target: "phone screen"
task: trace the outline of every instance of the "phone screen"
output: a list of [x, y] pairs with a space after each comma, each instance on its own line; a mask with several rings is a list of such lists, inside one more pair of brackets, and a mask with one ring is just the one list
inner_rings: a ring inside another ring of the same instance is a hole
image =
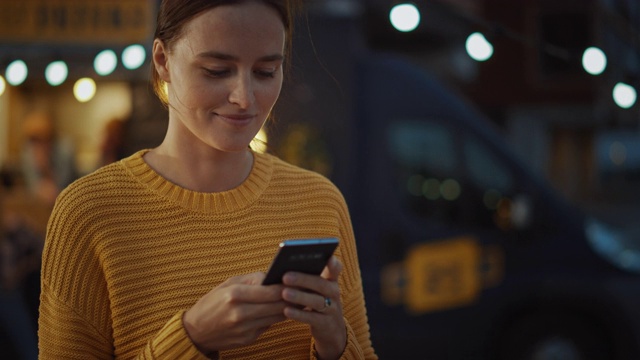
[[289, 271], [299, 272], [316, 275], [320, 275], [337, 246], [339, 242], [337, 238], [321, 238], [317, 239], [310, 239], [288, 240], [281, 243], [279, 250], [271, 264], [262, 285], [268, 285], [281, 283], [283, 275]]

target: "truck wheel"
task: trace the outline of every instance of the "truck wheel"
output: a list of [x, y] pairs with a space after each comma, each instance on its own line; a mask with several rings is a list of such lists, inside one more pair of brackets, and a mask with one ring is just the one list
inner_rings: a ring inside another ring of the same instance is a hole
[[609, 339], [603, 329], [597, 326], [592, 322], [579, 316], [569, 316], [562, 314], [533, 314], [523, 318], [506, 331], [500, 346], [500, 358], [504, 360], [587, 360], [614, 359]]

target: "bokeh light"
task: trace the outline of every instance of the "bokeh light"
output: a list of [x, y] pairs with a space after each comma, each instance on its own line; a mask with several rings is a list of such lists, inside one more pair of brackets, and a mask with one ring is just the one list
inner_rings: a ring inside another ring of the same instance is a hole
[[73, 89], [75, 98], [80, 102], [86, 102], [92, 99], [96, 92], [96, 85], [94, 80], [90, 78], [82, 78], [77, 80], [75, 84]]
[[626, 109], [631, 108], [635, 103], [637, 99], [637, 93], [635, 89], [631, 86], [625, 83], [619, 82], [614, 86], [613, 93], [613, 98], [616, 104], [620, 107]]
[[622, 166], [625, 162], [627, 158], [627, 148], [622, 142], [618, 141], [613, 141], [609, 149], [609, 157], [612, 163], [618, 166]]
[[6, 89], [6, 84], [5, 80], [1, 75], [0, 78], [0, 96], [2, 96]]
[[6, 75], [6, 81], [13, 86], [17, 86], [23, 83], [26, 79], [28, 75], [28, 70], [27, 66], [25, 62], [21, 60], [15, 60], [7, 66]]
[[142, 45], [136, 44], [135, 45], [131, 45], [124, 49], [122, 56], [122, 62], [124, 67], [130, 70], [138, 69], [144, 62], [146, 58], [146, 53], [145, 49]]
[[467, 39], [465, 45], [467, 52], [471, 58], [477, 61], [485, 61], [492, 57], [494, 51], [493, 46], [485, 37], [481, 32], [475, 32], [470, 35]]
[[440, 189], [443, 199], [451, 201], [455, 200], [461, 195], [461, 188], [459, 182], [454, 179], [447, 179], [442, 182]]
[[594, 75], [598, 75], [602, 73], [605, 69], [607, 64], [607, 60], [606, 56], [602, 50], [596, 47], [589, 47], [584, 51], [582, 59], [582, 64], [584, 69], [590, 74]]
[[393, 7], [390, 12], [389, 17], [391, 23], [394, 28], [399, 31], [404, 32], [408, 32], [412, 31], [416, 29], [420, 23], [421, 16], [419, 11], [415, 5], [408, 3], [403, 4], [399, 4]]
[[48, 83], [53, 86], [57, 86], [63, 83], [67, 79], [68, 73], [68, 68], [65, 62], [61, 61], [54, 61], [47, 66], [45, 70], [45, 77]]
[[115, 53], [111, 50], [102, 50], [96, 57], [94, 61], [94, 68], [97, 74], [104, 76], [111, 74], [115, 69], [117, 65], [117, 57]]

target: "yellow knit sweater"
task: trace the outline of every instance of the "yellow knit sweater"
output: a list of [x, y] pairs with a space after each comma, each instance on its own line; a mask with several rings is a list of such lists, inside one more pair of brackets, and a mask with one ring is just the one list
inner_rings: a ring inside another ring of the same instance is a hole
[[[354, 238], [346, 205], [342, 196], [335, 186], [320, 175], [297, 168], [269, 155], [255, 153], [253, 169], [245, 182], [237, 188], [222, 193], [198, 193], [176, 186], [160, 176], [148, 166], [142, 157], [146, 151], [141, 151], [123, 160], [104, 167], [72, 184], [59, 197], [48, 224], [42, 269], [42, 287], [39, 326], [40, 359], [204, 359], [189, 339], [182, 325], [182, 314], [207, 292], [231, 276], [266, 270], [281, 241], [289, 238], [338, 237], [342, 241], [336, 253], [345, 266], [339, 280], [348, 336], [344, 359], [377, 358], [371, 344]], [[314, 358], [313, 342], [308, 325], [287, 320], [274, 325], [250, 346], [220, 353], [222, 359], [293, 359]]]

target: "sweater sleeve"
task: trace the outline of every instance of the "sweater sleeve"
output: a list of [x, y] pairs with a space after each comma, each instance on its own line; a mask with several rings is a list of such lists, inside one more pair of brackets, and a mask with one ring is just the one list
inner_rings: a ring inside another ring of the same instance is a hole
[[94, 247], [88, 239], [94, 230], [91, 225], [92, 219], [88, 217], [73, 191], [65, 190], [58, 199], [49, 220], [42, 258], [40, 303], [38, 332], [40, 359], [84, 359], [89, 358], [104, 359], [113, 357], [113, 341], [112, 337], [108, 287]]
[[[47, 285], [43, 282], [43, 290], [41, 299], [39, 341], [40, 359], [114, 359], [112, 342], [70, 307], [56, 299]], [[183, 359], [204, 360], [209, 359], [198, 351], [188, 337], [182, 325], [182, 316], [183, 312], [179, 312], [167, 322], [165, 326], [147, 344], [135, 359]]]
[[184, 311], [181, 311], [169, 320], [153, 339], [150, 340], [144, 350], [138, 355], [137, 359], [183, 359], [204, 360], [209, 359], [198, 350], [188, 336], [182, 322]]
[[104, 336], [100, 331], [90, 324], [75, 310], [57, 298], [48, 284], [43, 281], [40, 300], [38, 337], [39, 341], [39, 359], [43, 360], [50, 359], [85, 359], [89, 358], [100, 359], [113, 359], [113, 351], [110, 339]]
[[[125, 358], [152, 359], [207, 359], [197, 349], [189, 338], [182, 324], [182, 311], [175, 313], [151, 339], [142, 340], [139, 348], [125, 354], [119, 353], [114, 340], [110, 297], [109, 270], [105, 268], [100, 256], [100, 249], [103, 245], [96, 239], [101, 231], [96, 209], [87, 205], [82, 196], [74, 195], [73, 187], [60, 196], [50, 218], [42, 261], [40, 307], [38, 336], [39, 359], [102, 359]], [[132, 333], [122, 341], [138, 341]]]

